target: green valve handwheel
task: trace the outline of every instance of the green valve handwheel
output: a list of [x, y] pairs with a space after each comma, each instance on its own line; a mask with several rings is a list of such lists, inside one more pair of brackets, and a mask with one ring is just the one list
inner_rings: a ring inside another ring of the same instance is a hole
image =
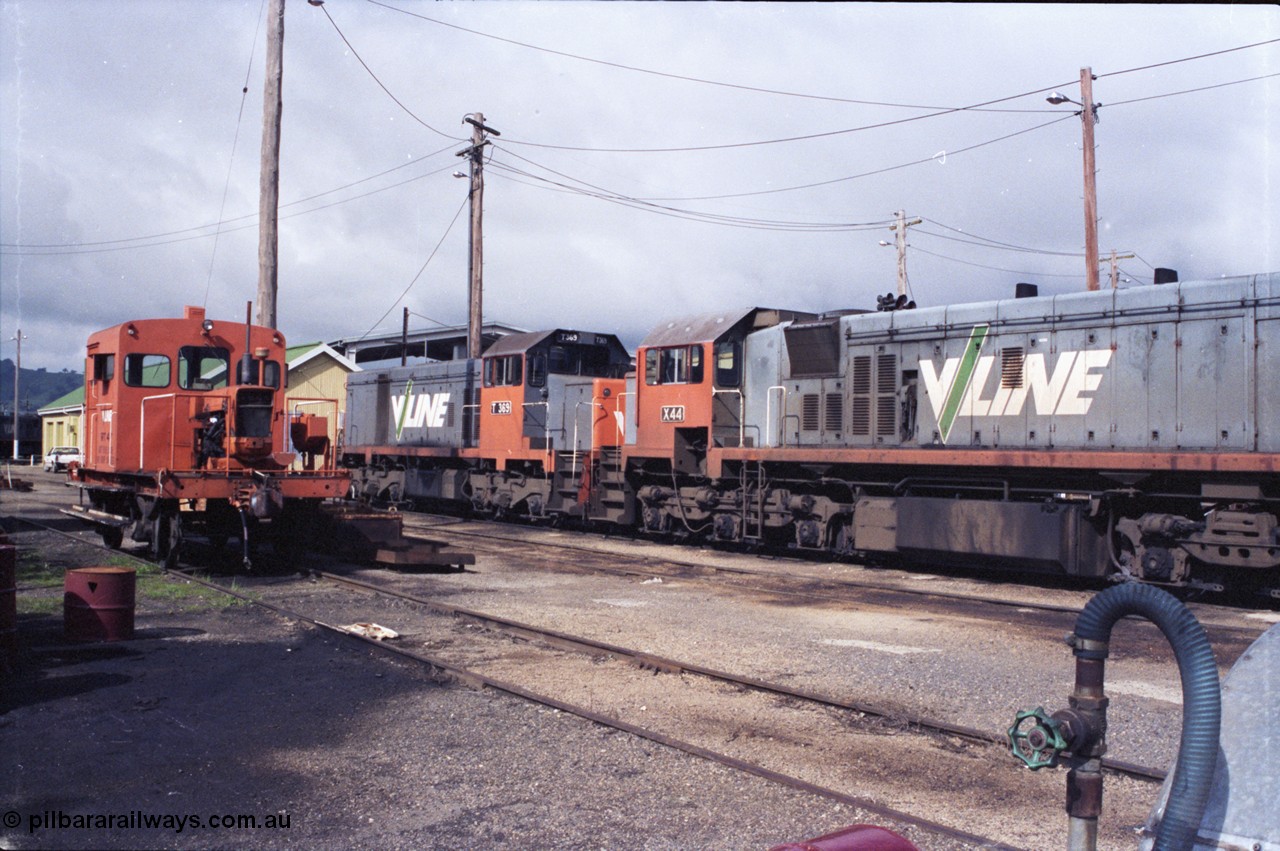
[[1054, 765], [1059, 754], [1067, 749], [1067, 743], [1062, 734], [1059, 722], [1048, 715], [1041, 706], [1031, 710], [1025, 710], [1018, 713], [1014, 723], [1008, 730], [1008, 735], [1011, 753], [1033, 770]]

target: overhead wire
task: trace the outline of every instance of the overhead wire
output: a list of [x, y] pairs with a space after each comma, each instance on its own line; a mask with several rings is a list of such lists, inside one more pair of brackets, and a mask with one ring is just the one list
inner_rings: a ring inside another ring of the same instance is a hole
[[[500, 42], [548, 54], [612, 68], [665, 78], [757, 93], [831, 102], [882, 107], [927, 110], [948, 110], [953, 108], [943, 106], [900, 103], [810, 94], [715, 80], [673, 73], [575, 54], [484, 32], [397, 7], [378, 0], [366, 0], [371, 4], [434, 24]], [[973, 111], [996, 112], [1050, 112], [1044, 109], [1009, 109], [1005, 110], [966, 108]]]
[[[856, 174], [803, 184], [747, 192], [694, 196], [652, 196], [638, 197], [634, 200], [653, 201], [694, 201], [723, 200], [768, 195], [822, 187], [878, 175], [915, 166], [938, 161], [939, 154], [935, 154], [928, 157]], [[1042, 123], [975, 144], [956, 149], [941, 152], [944, 157], [948, 157], [982, 148], [1074, 118], [1070, 113]], [[504, 148], [505, 153], [535, 165], [539, 164]], [[561, 174], [544, 166], [539, 166], [557, 174]]]
[[416, 274], [402, 292], [381, 317], [359, 338], [353, 342], [358, 342], [368, 337], [390, 314], [401, 302], [420, 278], [438, 251], [456, 223], [462, 211], [466, 207], [470, 195], [464, 197], [463, 201], [433, 249]]
[[1277, 38], [1192, 56], [1111, 72], [1095, 75], [1099, 79], [1163, 67], [1217, 56], [1249, 49], [1280, 43], [1280, 38]]
[[460, 142], [465, 140], [461, 137], [448, 134], [436, 128], [418, 116], [397, 98], [363, 59], [334, 20], [324, 4], [320, 4], [319, 7], [344, 43], [374, 81], [393, 102], [415, 121], [432, 132], [445, 138]]
[[[253, 60], [266, 6], [266, 0], [261, 0], [255, 32], [252, 42], [245, 77], [228, 167], [217, 219], [220, 223], [224, 216], [240, 133], [243, 121], [244, 109], [248, 93]], [[212, 246], [205, 292], [202, 305], [207, 307], [209, 294], [212, 283], [221, 230], [220, 224], [214, 234], [214, 242]]]
[[[727, 226], [774, 230], [816, 231], [821, 232], [864, 230], [880, 228], [890, 224], [891, 220], [871, 222], [805, 222], [790, 220], [764, 219], [736, 216], [684, 209], [639, 199], [579, 181], [583, 185], [577, 186], [537, 175], [494, 159], [492, 164], [501, 177], [506, 172], [581, 195], [683, 219], [722, 224]], [[569, 180], [577, 179], [559, 175]]]
[[1112, 102], [1104, 105], [1110, 107], [1138, 103], [1147, 101], [1217, 89], [1271, 78], [1280, 77], [1280, 71], [1254, 77], [1173, 92]]
[[936, 234], [926, 230], [918, 230], [913, 232], [939, 238], [974, 245], [1018, 252], [1038, 254], [1051, 256], [1084, 257], [1084, 252], [1068, 252], [1022, 246], [989, 238], [967, 232], [961, 229], [949, 226], [931, 218], [924, 217], [924, 221], [970, 238], [951, 237], [944, 234]]
[[[258, 213], [251, 213], [209, 224], [144, 236], [104, 241], [56, 244], [0, 244], [0, 255], [51, 256], [96, 253], [150, 247], [207, 238], [214, 234], [196, 232], [257, 218]], [[423, 161], [451, 149], [452, 145], [440, 150], [359, 180], [280, 205], [280, 209], [290, 208], [361, 184]], [[450, 170], [454, 166], [448, 165], [392, 184], [331, 203], [281, 216], [286, 219], [340, 205], [399, 187]], [[221, 233], [231, 233], [257, 226], [254, 221], [242, 226], [221, 230]], [[164, 239], [182, 234], [194, 234], [176, 239]], [[3, 249], [19, 249], [10, 252]]]
[[[856, 223], [826, 223], [783, 221], [727, 216], [665, 206], [651, 203], [657, 201], [678, 201], [717, 200], [779, 193], [823, 186], [883, 173], [929, 162], [935, 159], [937, 156], [859, 174], [808, 184], [742, 193], [702, 196], [642, 198], [629, 196], [596, 187], [590, 192], [512, 168], [513, 174], [523, 174], [541, 188], [589, 196], [638, 208], [651, 208], [669, 215], [701, 221], [721, 223], [737, 227], [765, 227], [778, 230], [849, 230], [867, 226]], [[962, 111], [1034, 111], [1030, 110], [985, 110], [987, 106], [1043, 92], [1056, 87], [1048, 87], [964, 107], [940, 108], [933, 113], [892, 121], [841, 130], [776, 139], [718, 145], [678, 148], [616, 149], [547, 145], [508, 138], [503, 141], [509, 144], [517, 144], [563, 150], [648, 153], [655, 152], [699, 151], [773, 144], [832, 136], [889, 126]], [[218, 223], [161, 234], [102, 242], [37, 245], [0, 244], [0, 254], [35, 254], [88, 253], [167, 244], [188, 239], [207, 238], [207, 233], [175, 240], [153, 241], [164, 237], [216, 227], [215, 244], [221, 233], [242, 229], [222, 230], [223, 224], [255, 217], [251, 215], [223, 221], [220, 214]], [[597, 60], [516, 41], [451, 24], [372, 0], [368, 0], [373, 4], [434, 23], [527, 48], [633, 71], [695, 82], [773, 94], [788, 95], [823, 100], [839, 100], [870, 105], [933, 109], [929, 106], [833, 98], [759, 88], [674, 74]], [[332, 27], [378, 86], [403, 110], [421, 125], [435, 133], [456, 142], [461, 142], [466, 140], [442, 132], [417, 116], [381, 81], [360, 55], [326, 9], [321, 7]], [[1196, 60], [1280, 42], [1280, 38], [1179, 59], [1102, 74], [1097, 77], [1107, 77]], [[1269, 78], [1280, 74], [1270, 74], [1257, 77], [1193, 89], [1112, 103], [1107, 106], [1115, 106], [1190, 93]], [[1067, 116], [948, 153], [952, 155], [975, 149], [1042, 128], [1071, 117]], [[297, 204], [356, 185], [448, 150], [447, 147], [432, 154], [350, 184], [293, 202], [285, 206]], [[311, 212], [361, 198], [411, 181], [404, 181], [387, 187], [303, 212]], [[509, 154], [571, 181], [581, 182], [506, 150]], [[410, 180], [416, 180], [439, 172], [435, 171]], [[507, 174], [506, 179], [522, 182]], [[97, 246], [119, 246], [115, 248], [97, 248]], [[73, 249], [68, 251], [53, 251], [62, 248]], [[938, 234], [928, 234], [941, 238], [948, 238]], [[125, 245], [125, 243], [143, 243], [139, 245]], [[210, 281], [212, 277], [212, 264], [211, 260]]]
[[1075, 274], [1058, 274], [1001, 268], [966, 261], [913, 246], [913, 251], [963, 265], [994, 271], [1029, 276], [1081, 279], [1083, 275]]
[[658, 147], [597, 147], [562, 145], [535, 142], [511, 137], [504, 138], [505, 143], [551, 150], [561, 150], [602, 153], [689, 153], [749, 148], [828, 138], [907, 124], [922, 120], [974, 110], [978, 106], [1002, 102], [1053, 90], [1067, 84], [1061, 84], [1057, 87], [1047, 87], [991, 100], [980, 104], [964, 107], [948, 108], [920, 115], [835, 130], [766, 139], [716, 144]]

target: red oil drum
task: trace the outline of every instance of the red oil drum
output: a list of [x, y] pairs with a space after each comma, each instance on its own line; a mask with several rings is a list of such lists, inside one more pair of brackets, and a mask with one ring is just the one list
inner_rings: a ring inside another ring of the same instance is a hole
[[16, 597], [16, 548], [12, 546], [0, 546], [0, 672], [15, 670], [17, 664]]
[[65, 575], [64, 594], [64, 634], [69, 641], [115, 641], [132, 639], [134, 631], [136, 573], [133, 568], [101, 566], [67, 570]]

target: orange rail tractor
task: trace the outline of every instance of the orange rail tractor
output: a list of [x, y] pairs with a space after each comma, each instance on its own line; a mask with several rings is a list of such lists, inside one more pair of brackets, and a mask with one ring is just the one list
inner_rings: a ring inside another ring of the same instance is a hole
[[344, 495], [350, 476], [335, 466], [335, 450], [329, 439], [329, 423], [338, 420], [336, 399], [289, 399], [286, 406], [286, 346], [284, 336], [272, 328], [206, 319], [203, 308], [187, 307], [181, 319], [133, 320], [93, 334], [87, 344], [84, 428], [86, 460], [69, 471], [72, 481], [81, 488], [81, 504], [64, 512], [95, 525], [107, 544], [118, 548], [127, 534], [133, 541], [149, 543], [153, 555], [172, 567], [185, 535], [203, 534], [217, 547], [239, 536], [248, 567], [250, 543], [259, 524], [268, 527], [276, 554], [285, 562], [309, 536], [323, 500]]

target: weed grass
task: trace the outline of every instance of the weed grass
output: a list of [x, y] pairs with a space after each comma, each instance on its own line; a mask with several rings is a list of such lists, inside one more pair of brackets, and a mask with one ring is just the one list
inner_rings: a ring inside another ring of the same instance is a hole
[[[149, 603], [149, 608], [180, 612], [206, 611], [244, 604], [242, 600], [175, 575], [165, 575], [158, 566], [120, 555], [105, 558], [105, 566], [134, 568], [137, 577], [136, 601]], [[66, 564], [49, 561], [37, 550], [28, 550], [19, 554], [17, 569], [17, 610], [21, 615], [53, 615], [62, 611]]]

